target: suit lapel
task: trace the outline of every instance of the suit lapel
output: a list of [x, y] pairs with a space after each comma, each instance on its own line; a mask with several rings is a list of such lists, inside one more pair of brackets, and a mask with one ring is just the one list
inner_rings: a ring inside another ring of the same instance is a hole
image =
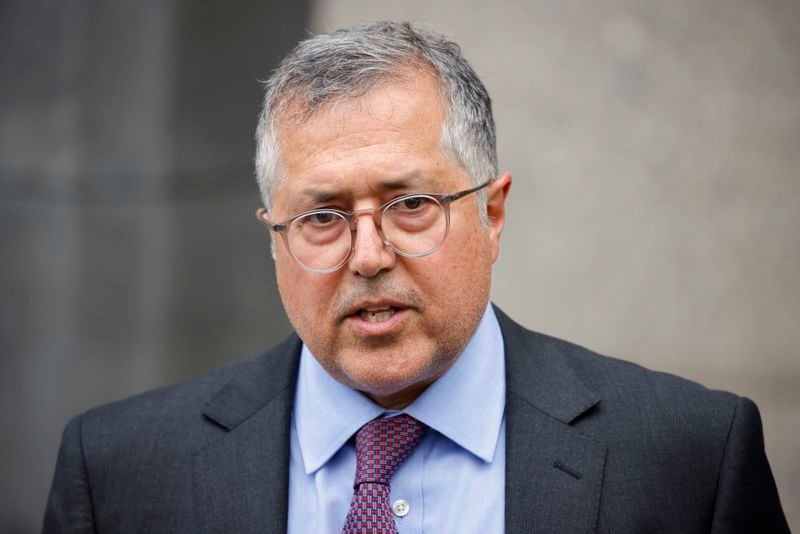
[[[559, 341], [525, 330], [495, 308], [504, 337], [507, 371], [506, 434], [506, 533], [511, 534], [532, 532], [590, 532], [596, 528], [606, 450], [605, 445], [581, 433], [571, 424], [600, 401], [565, 362]], [[289, 432], [300, 347], [299, 338], [294, 336], [265, 355], [239, 367], [230, 379], [205, 406], [202, 414], [221, 431], [195, 454], [193, 459], [196, 514], [198, 532], [277, 533], [286, 532], [288, 501]]]
[[509, 394], [507, 406], [506, 477], [506, 532], [510, 534], [536, 532], [593, 532], [597, 521], [606, 449], [604, 445], [596, 442], [530, 406], [524, 399]]
[[285, 532], [287, 523], [288, 495], [289, 433], [300, 343], [295, 335], [265, 355], [244, 365], [206, 405], [203, 412], [209, 423], [220, 426], [220, 434], [196, 453], [193, 459], [195, 501], [198, 532], [274, 533]]
[[606, 446], [579, 431], [571, 424], [600, 401], [563, 358], [560, 341], [527, 331], [496, 309], [503, 334], [506, 354], [507, 377], [506, 429], [506, 532], [510, 534], [533, 532], [591, 532], [596, 529], [606, 452]]

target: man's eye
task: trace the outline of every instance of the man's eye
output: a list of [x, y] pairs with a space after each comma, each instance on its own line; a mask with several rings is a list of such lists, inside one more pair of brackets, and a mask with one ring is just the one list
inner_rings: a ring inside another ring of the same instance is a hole
[[423, 207], [428, 199], [424, 197], [419, 196], [415, 196], [404, 199], [396, 204], [396, 206], [398, 209], [410, 211], [418, 210]]
[[305, 221], [311, 224], [318, 226], [324, 226], [332, 223], [336, 218], [336, 214], [329, 212], [320, 212], [311, 214], [305, 217]]

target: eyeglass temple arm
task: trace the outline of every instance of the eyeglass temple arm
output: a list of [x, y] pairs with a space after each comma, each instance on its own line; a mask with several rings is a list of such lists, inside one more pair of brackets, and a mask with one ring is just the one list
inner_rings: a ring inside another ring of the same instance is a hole
[[286, 230], [288, 226], [286, 223], [281, 223], [275, 224], [268, 220], [266, 217], [267, 212], [265, 208], [261, 208], [257, 210], [256, 216], [259, 221], [270, 230], [277, 232], [282, 232]]
[[441, 198], [440, 201], [443, 204], [448, 204], [461, 198], [465, 196], [475, 192], [489, 185], [494, 179], [490, 179], [483, 183], [470, 189], [458, 192]]
[[[443, 204], [448, 204], [461, 198], [477, 191], [489, 185], [494, 180], [490, 179], [483, 183], [472, 188], [449, 195], [443, 197], [439, 200]], [[257, 219], [269, 229], [276, 232], [282, 232], [287, 230], [288, 226], [286, 223], [282, 223], [274, 224], [265, 218], [266, 210], [262, 208], [257, 211]]]

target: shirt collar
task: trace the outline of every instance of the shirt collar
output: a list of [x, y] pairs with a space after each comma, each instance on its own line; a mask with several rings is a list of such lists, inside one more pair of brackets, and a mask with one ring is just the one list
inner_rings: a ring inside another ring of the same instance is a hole
[[[470, 342], [450, 369], [403, 411], [421, 421], [486, 462], [493, 459], [502, 421], [505, 401], [505, 367], [502, 335], [493, 308], [489, 304]], [[359, 392], [334, 380], [316, 360], [307, 347], [303, 344], [292, 423], [296, 430], [306, 473], [312, 473], [324, 465], [360, 427], [387, 411]]]

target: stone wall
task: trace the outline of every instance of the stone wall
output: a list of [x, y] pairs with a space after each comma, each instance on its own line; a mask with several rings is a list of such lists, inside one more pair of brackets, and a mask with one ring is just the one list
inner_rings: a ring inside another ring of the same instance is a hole
[[5, 1], [0, 8], [0, 292], [0, 410], [3, 430], [0, 442], [0, 533], [38, 532], [62, 430], [68, 418], [93, 406], [173, 382], [185, 380], [224, 363], [260, 352], [283, 337], [289, 329], [277, 294], [266, 232], [253, 215], [260, 202], [252, 171], [253, 135], [262, 93], [258, 80], [266, 77], [279, 59], [303, 34], [308, 15], [307, 2], [281, 4], [256, 0], [232, 4], [187, 1], [72, 1]]
[[378, 19], [411, 20], [429, 23], [458, 41], [492, 94], [496, 111], [501, 168], [513, 174], [507, 226], [494, 276], [493, 301], [530, 328], [575, 341], [592, 349], [752, 397], [762, 410], [767, 450], [791, 526], [800, 527], [800, 150], [800, 3], [787, 1], [750, 2], [745, 0], [645, 2], [630, 0], [496, 1], [462, 0], [383, 2], [364, 0], [319, 0], [314, 4], [312, 29], [320, 31]]

